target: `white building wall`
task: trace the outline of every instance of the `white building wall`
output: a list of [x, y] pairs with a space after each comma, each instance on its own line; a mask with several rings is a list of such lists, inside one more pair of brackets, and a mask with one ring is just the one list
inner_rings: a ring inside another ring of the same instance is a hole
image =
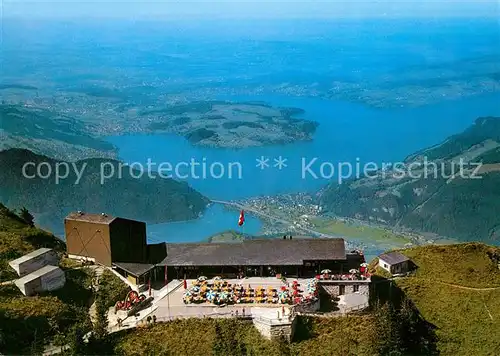
[[[48, 291], [52, 291], [63, 287], [66, 281], [65, 275], [64, 271], [58, 267], [34, 278], [29, 279], [30, 275], [29, 275], [23, 279], [18, 279], [15, 283], [16, 285], [24, 295], [29, 296], [36, 294], [40, 292]], [[34, 274], [38, 273], [35, 270]], [[25, 280], [27, 277], [29, 280]]]
[[[369, 297], [370, 291], [370, 282], [364, 281], [335, 281], [329, 281], [328, 280], [329, 284], [323, 283], [321, 285], [324, 291], [333, 297], [337, 297], [341, 295], [345, 295], [349, 294], [358, 293]], [[343, 291], [341, 294], [341, 285]], [[357, 290], [355, 290], [355, 285]]]
[[391, 264], [390, 264], [382, 259], [380, 257], [379, 259], [379, 267], [385, 270], [390, 273], [392, 273], [391, 270]]
[[392, 274], [396, 274], [405, 273], [408, 271], [408, 261], [406, 261], [396, 264], [391, 265], [382, 259], [379, 258], [379, 266], [383, 269], [387, 271]]
[[35, 256], [24, 261], [17, 262], [17, 260], [11, 262], [10, 265], [18, 274], [21, 277], [31, 273], [43, 267], [48, 265], [52, 265], [57, 266], [59, 262], [59, 258], [57, 254], [54, 250], [49, 250], [37, 256]]

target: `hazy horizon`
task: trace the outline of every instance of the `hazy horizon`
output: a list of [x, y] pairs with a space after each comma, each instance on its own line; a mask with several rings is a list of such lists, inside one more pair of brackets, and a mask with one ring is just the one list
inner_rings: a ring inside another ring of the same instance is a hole
[[466, 1], [448, 0], [435, 1], [431, 0], [375, 0], [327, 1], [323, 0], [293, 1], [278, 0], [268, 1], [259, 0], [247, 1], [227, 0], [211, 1], [207, 0], [185, 1], [164, 0], [150, 1], [128, 1], [108, 0], [103, 2], [96, 0], [81, 1], [77, 0], [56, 1], [30, 0], [3, 0], [1, 18], [48, 19], [109, 18], [118, 19], [160, 19], [164, 20], [217, 19], [330, 19], [347, 18], [377, 18], [384, 17], [393, 18], [424, 17], [428, 18], [445, 17], [498, 17], [500, 13], [499, 1], [493, 0]]

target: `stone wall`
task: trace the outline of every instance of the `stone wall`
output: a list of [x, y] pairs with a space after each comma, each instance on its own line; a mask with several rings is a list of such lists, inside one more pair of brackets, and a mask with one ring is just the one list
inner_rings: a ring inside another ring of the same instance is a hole
[[277, 323], [273, 322], [260, 318], [254, 318], [253, 323], [257, 330], [265, 337], [269, 339], [277, 339], [283, 337], [286, 341], [292, 341], [295, 330], [297, 317], [294, 317], [290, 320], [285, 322]]
[[355, 286], [359, 287], [357, 293], [368, 296], [369, 298], [370, 282], [366, 281], [329, 281], [321, 283], [320, 284], [324, 291], [333, 297], [338, 297], [340, 294], [340, 286], [344, 286], [344, 294], [350, 294], [355, 293]]

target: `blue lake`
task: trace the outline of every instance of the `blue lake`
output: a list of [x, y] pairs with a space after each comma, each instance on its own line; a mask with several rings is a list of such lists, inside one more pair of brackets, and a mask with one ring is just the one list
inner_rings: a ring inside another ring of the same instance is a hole
[[[148, 159], [155, 163], [168, 162], [173, 165], [193, 159], [198, 162], [205, 161], [208, 166], [216, 161], [226, 166], [226, 174], [230, 163], [238, 163], [241, 167], [241, 179], [238, 179], [238, 170], [233, 170], [233, 177], [212, 178], [208, 175], [205, 179], [191, 177], [187, 179], [190, 185], [211, 199], [230, 200], [257, 196], [316, 190], [329, 183], [332, 179], [322, 179], [319, 168], [320, 162], [330, 162], [337, 168], [339, 162], [350, 162], [355, 170], [355, 163], [375, 162], [380, 165], [384, 162], [395, 162], [403, 160], [406, 156], [420, 149], [434, 145], [463, 130], [473, 123], [476, 118], [483, 116], [500, 115], [500, 95], [491, 95], [445, 102], [418, 108], [377, 109], [354, 103], [310, 98], [267, 95], [263, 96], [232, 96], [213, 98], [235, 101], [263, 101], [275, 106], [303, 108], [305, 112], [303, 117], [320, 123], [313, 141], [286, 145], [230, 149], [195, 147], [182, 137], [174, 135], [132, 135], [109, 137], [109, 141], [119, 149], [119, 157], [127, 163], [142, 162], [145, 166]], [[182, 240], [199, 241], [217, 232], [237, 227], [235, 214], [219, 208], [211, 208], [204, 217], [196, 221], [149, 226], [149, 236], [156, 240], [180, 240], [174, 235], [183, 236]], [[314, 157], [318, 160], [310, 167], [317, 178], [308, 173], [302, 177], [302, 158], [308, 164]], [[262, 156], [269, 158], [271, 167], [262, 170], [256, 167], [256, 159]], [[280, 170], [273, 167], [273, 159], [280, 156], [287, 159], [287, 167]], [[249, 233], [256, 233], [260, 225], [257, 220], [249, 228]]]
[[239, 212], [234, 210], [229, 210], [219, 204], [212, 204], [199, 219], [190, 221], [147, 225], [148, 243], [156, 243], [164, 241], [171, 242], [197, 242], [202, 241], [211, 236], [223, 231], [231, 230], [235, 230], [245, 234], [258, 234], [261, 228], [262, 224], [260, 220], [248, 214], [245, 218], [245, 223], [243, 228], [238, 228], [237, 224], [239, 216]]
[[[488, 95], [414, 108], [378, 109], [357, 103], [307, 97], [277, 96], [266, 91], [281, 91], [309, 95], [329, 93], [340, 82], [350, 98], [356, 85], [382, 89], [381, 94], [394, 85], [393, 97], [404, 96], [406, 90], [445, 85], [448, 90], [434, 93], [453, 93], [454, 81], [467, 81], [469, 91], [495, 90], [500, 52], [498, 20], [494, 18], [421, 18], [351, 19], [233, 20], [214, 19], [208, 16], [207, 20], [187, 21], [125, 21], [107, 19], [91, 21], [22, 21], [4, 19], [2, 52], [8, 60], [2, 62], [6, 83], [30, 84], [38, 88], [35, 96], [81, 92], [82, 96], [69, 105], [94, 105], [97, 99], [99, 111], [114, 107], [114, 100], [124, 100], [123, 104], [147, 108], [171, 96], [188, 101], [195, 99], [218, 99], [234, 101], [262, 101], [275, 106], [301, 108], [305, 110], [303, 117], [321, 123], [313, 141], [280, 146], [255, 147], [238, 150], [194, 147], [182, 137], [171, 135], [135, 135], [108, 137], [109, 141], [119, 149], [119, 157], [126, 162], [167, 162], [173, 165], [193, 159], [210, 165], [217, 162], [225, 166], [226, 174], [222, 179], [188, 177], [189, 184], [211, 199], [227, 200], [292, 192], [316, 191], [340, 176], [336, 173], [327, 179], [322, 178], [319, 167], [324, 161], [336, 168], [340, 162], [367, 163], [397, 162], [419, 149], [433, 145], [469, 126], [479, 116], [500, 115], [500, 95]], [[219, 206], [212, 206], [196, 221], [148, 226], [150, 241], [200, 241], [220, 231], [237, 228], [237, 212], [226, 210]], [[59, 234], [63, 234], [61, 221], [53, 221], [52, 212], [45, 212], [36, 222]], [[271, 166], [280, 155], [288, 166], [281, 171], [273, 167], [262, 170], [256, 168], [256, 158], [269, 158]], [[259, 233], [262, 223], [250, 216], [245, 227], [248, 233]], [[316, 158], [317, 162], [310, 167], [316, 178], [308, 173], [302, 178], [302, 158], [307, 164]], [[264, 94], [248, 96], [214, 96], [224, 91]], [[241, 165], [241, 180], [236, 170], [230, 180], [227, 176], [230, 163]], [[465, 89], [459, 83], [457, 90]]]

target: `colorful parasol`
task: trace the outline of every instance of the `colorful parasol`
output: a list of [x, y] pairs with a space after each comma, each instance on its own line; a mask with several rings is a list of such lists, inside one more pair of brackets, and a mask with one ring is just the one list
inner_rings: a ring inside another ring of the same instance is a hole
[[211, 289], [209, 292], [208, 291], [206, 296], [209, 301], [210, 301], [214, 300], [217, 295], [218, 294], [213, 291]]
[[288, 296], [288, 292], [286, 291], [280, 291], [282, 292], [278, 293], [278, 297], [281, 299], [287, 298]]

